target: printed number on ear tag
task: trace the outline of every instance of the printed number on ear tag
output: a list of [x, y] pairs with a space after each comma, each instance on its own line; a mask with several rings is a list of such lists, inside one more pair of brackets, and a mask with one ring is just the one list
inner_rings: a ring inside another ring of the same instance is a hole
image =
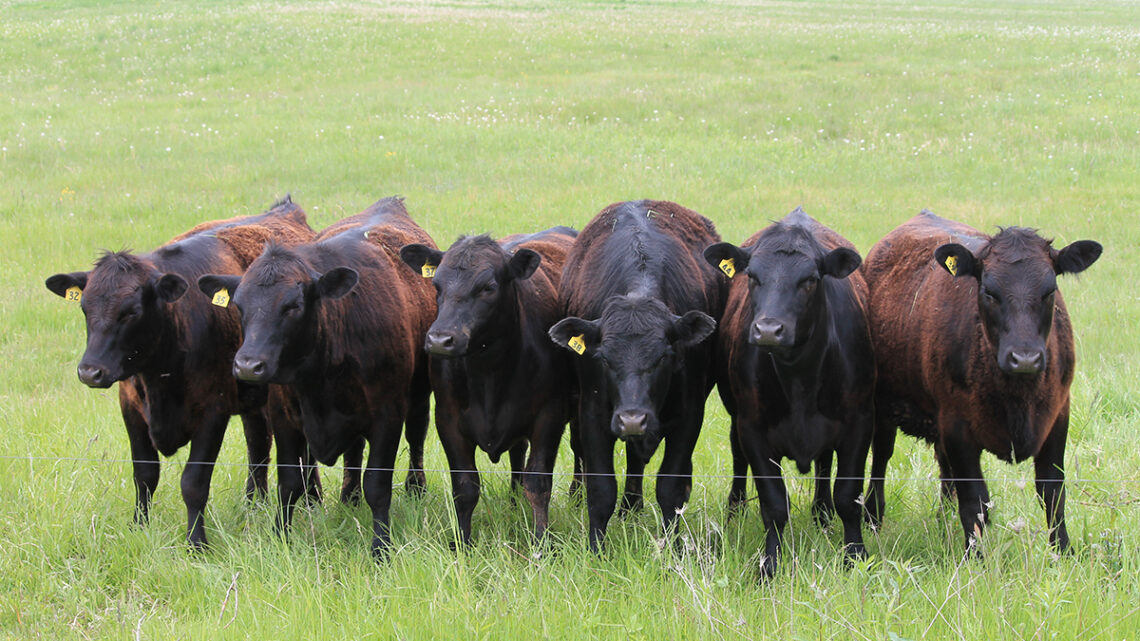
[[586, 347], [584, 340], [584, 334], [570, 338], [567, 344], [575, 352], [580, 355], [584, 354]]
[[945, 265], [947, 269], [951, 275], [956, 276], [957, 274], [958, 258], [952, 255], [947, 257], [945, 261]]
[[436, 270], [436, 266], [432, 265], [426, 262], [421, 269], [421, 273], [424, 278], [430, 278], [434, 277]]
[[223, 288], [215, 293], [211, 301], [215, 305], [221, 307], [227, 307], [230, 301], [230, 296], [227, 289]]
[[729, 278], [733, 278], [735, 274], [735, 268], [734, 259], [730, 258], [727, 258], [719, 262], [719, 269]]
[[65, 299], [70, 302], [80, 302], [82, 297], [82, 290], [77, 286], [73, 286], [68, 288], [65, 292]]

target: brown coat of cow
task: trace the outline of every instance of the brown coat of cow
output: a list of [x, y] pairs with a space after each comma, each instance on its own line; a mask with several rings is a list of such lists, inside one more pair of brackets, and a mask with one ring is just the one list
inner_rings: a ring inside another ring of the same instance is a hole
[[875, 520], [883, 516], [882, 478], [893, 447], [895, 428], [933, 443], [947, 495], [957, 492], [960, 518], [969, 552], [979, 554], [977, 544], [988, 517], [990, 499], [980, 466], [980, 453], [987, 450], [1007, 462], [1035, 458], [1036, 489], [1043, 502], [1052, 542], [1063, 550], [1069, 543], [1064, 517], [1064, 458], [1075, 357], [1071, 323], [1055, 279], [1057, 275], [1082, 271], [1098, 259], [1102, 247], [1093, 241], [1078, 241], [1058, 251], [1032, 230], [1006, 227], [993, 237], [925, 211], [892, 231], [871, 249], [862, 267], [870, 289], [870, 317], [879, 376], [876, 394], [877, 422], [868, 509]]

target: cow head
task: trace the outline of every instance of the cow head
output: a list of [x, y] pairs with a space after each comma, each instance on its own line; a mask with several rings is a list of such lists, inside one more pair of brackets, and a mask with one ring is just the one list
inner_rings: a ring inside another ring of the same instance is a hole
[[187, 282], [176, 274], [160, 273], [153, 264], [128, 252], [107, 252], [99, 258], [92, 271], [55, 274], [46, 280], [47, 288], [61, 297], [78, 299], [85, 316], [87, 333], [87, 347], [77, 369], [80, 380], [92, 388], [104, 388], [139, 372], [159, 342], [166, 325], [167, 306], [180, 298], [187, 289]]
[[1053, 323], [1057, 288], [1056, 275], [1068, 273], [1079, 273], [1093, 264], [1102, 252], [1102, 245], [1093, 241], [1077, 241], [1060, 250], [1054, 249], [1050, 242], [1028, 228], [1010, 227], [1002, 230], [975, 254], [959, 243], [944, 244], [935, 250], [935, 260], [944, 269], [957, 278], [971, 277], [976, 280], [978, 308], [986, 338], [994, 348], [998, 367], [1007, 374], [1021, 376], [1036, 376], [1048, 367], [1047, 343]]
[[736, 272], [733, 277], [747, 276], [752, 311], [747, 340], [765, 351], [784, 352], [802, 346], [810, 339], [823, 314], [825, 303], [823, 282], [825, 278], [843, 279], [850, 275], [862, 262], [856, 251], [843, 247], [828, 251], [814, 238], [809, 230], [801, 226], [774, 223], [763, 232], [752, 246], [744, 249], [728, 243], [718, 243], [710, 246], [704, 251], [705, 260], [725, 273]]
[[221, 289], [227, 289], [241, 315], [243, 342], [234, 359], [233, 372], [238, 379], [249, 382], [289, 384], [294, 382], [299, 368], [313, 352], [316, 339], [319, 308], [323, 301], [338, 299], [348, 294], [358, 282], [358, 273], [349, 267], [338, 267], [321, 274], [314, 271], [307, 261], [291, 250], [277, 245], [270, 245], [250, 266], [243, 276], [207, 275], [199, 278], [198, 284], [203, 293], [212, 297]]
[[530, 249], [520, 249], [511, 256], [489, 236], [463, 237], [444, 253], [419, 243], [402, 247], [400, 254], [404, 262], [419, 273], [426, 274], [434, 267], [432, 283], [436, 291], [438, 313], [426, 336], [425, 347], [430, 354], [446, 357], [461, 357], [486, 345], [495, 334], [504, 331], [502, 321], [516, 316], [515, 286], [517, 281], [529, 278], [539, 266], [541, 257]]
[[647, 437], [655, 441], [661, 438], [658, 414], [668, 396], [673, 377], [684, 364], [683, 355], [686, 349], [698, 344], [710, 336], [715, 328], [715, 320], [703, 312], [692, 310], [681, 316], [674, 315], [658, 298], [620, 295], [607, 301], [600, 319], [591, 321], [573, 317], [561, 320], [550, 329], [549, 335], [556, 344], [595, 361], [612, 404], [611, 430], [616, 437], [624, 439]]

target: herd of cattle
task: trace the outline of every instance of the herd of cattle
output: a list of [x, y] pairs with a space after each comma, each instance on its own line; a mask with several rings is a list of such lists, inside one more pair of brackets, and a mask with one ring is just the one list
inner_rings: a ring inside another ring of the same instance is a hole
[[247, 494], [265, 492], [271, 444], [276, 441], [280, 530], [287, 530], [297, 500], [321, 497], [316, 465], [344, 460], [343, 501], [366, 500], [373, 517], [372, 551], [381, 556], [388, 546], [393, 470], [402, 432], [410, 448], [406, 491], [424, 491], [423, 450], [434, 393], [436, 426], [446, 455], [461, 538], [467, 543], [480, 490], [475, 447], [497, 462], [504, 453], [533, 511], [536, 538], [546, 531], [555, 459], [567, 423], [575, 462], [574, 488], [585, 486], [591, 548], [599, 549], [618, 501], [613, 449], [624, 440], [628, 465], [621, 510], [640, 507], [644, 466], [664, 441], [656, 495], [667, 532], [690, 495], [694, 450], [714, 384], [731, 418], [733, 476], [729, 507], [743, 506], [751, 466], [767, 533], [761, 575], [774, 573], [790, 505], [779, 463], [786, 458], [817, 477], [812, 510], [821, 522], [837, 513], [844, 530], [844, 555], [863, 557], [862, 522], [879, 523], [884, 515], [883, 479], [898, 429], [933, 443], [945, 495], [956, 495], [968, 553], [976, 554], [990, 503], [979, 461], [983, 449], [1009, 462], [1033, 457], [1051, 542], [1067, 549], [1063, 464], [1074, 361], [1072, 329], [1055, 277], [1087, 269], [1103, 251], [1096, 241], [1078, 241], [1060, 250], [1028, 228], [1009, 227], [992, 236], [924, 211], [888, 234], [862, 260], [850, 242], [797, 209], [737, 246], [721, 240], [710, 219], [663, 200], [616, 203], [602, 210], [579, 232], [563, 227], [500, 239], [466, 235], [443, 252], [409, 216], [401, 199], [392, 196], [317, 233], [289, 197], [260, 215], [203, 223], [150, 253], [105, 252], [91, 270], [51, 275], [47, 289], [82, 306], [88, 341], [77, 374], [91, 388], [116, 383], [133, 459], [137, 522], [144, 522], [159, 478], [159, 457], [191, 445], [181, 481], [191, 545], [205, 545], [204, 513], [212, 472], [231, 415], [242, 418], [250, 462]]

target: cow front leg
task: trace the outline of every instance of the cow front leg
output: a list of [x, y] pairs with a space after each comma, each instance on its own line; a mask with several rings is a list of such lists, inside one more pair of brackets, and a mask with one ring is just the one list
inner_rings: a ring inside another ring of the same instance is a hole
[[[815, 471], [815, 490], [811, 510], [814, 518], [821, 528], [826, 528], [832, 515], [836, 512], [835, 502], [832, 495], [831, 486], [831, 469], [834, 453], [832, 449], [825, 449], [825, 451], [817, 457], [814, 463]], [[863, 470], [859, 470], [860, 476]], [[838, 481], [835, 482], [838, 488]]]
[[393, 469], [399, 444], [403, 421], [402, 418], [379, 421], [373, 431], [369, 441], [369, 451], [366, 468], [363, 475], [363, 484], [364, 498], [372, 512], [373, 534], [370, 551], [376, 559], [385, 558], [391, 546], [390, 525], [390, 506], [391, 502]]
[[212, 474], [222, 442], [229, 415], [209, 417], [203, 424], [191, 442], [190, 453], [181, 477], [181, 491], [187, 511], [187, 540], [194, 549], [204, 549], [207, 543], [204, 521], [204, 513], [209, 494]]
[[1065, 408], [1054, 424], [1053, 428], [1034, 460], [1036, 480], [1035, 489], [1044, 506], [1050, 541], [1061, 553], [1069, 550], [1070, 542], [1065, 521], [1065, 486], [1064, 455], [1066, 446], [1069, 417], [1069, 409], [1067, 403]]
[[[944, 436], [941, 442], [946, 462], [950, 470], [943, 470], [943, 474], [951, 474], [947, 478], [952, 479], [958, 499], [959, 518], [963, 529], [967, 556], [982, 558], [981, 541], [988, 518], [990, 500], [987, 487], [983, 477], [980, 463], [981, 449], [975, 446], [967, 444], [951, 436]], [[939, 425], [939, 434], [949, 434], [955, 430]]]
[[131, 453], [133, 477], [136, 496], [134, 518], [135, 525], [143, 526], [148, 522], [150, 504], [160, 478], [160, 470], [159, 455], [150, 438], [148, 424], [143, 413], [142, 401], [129, 381], [124, 381], [120, 384], [120, 407], [127, 433]]

